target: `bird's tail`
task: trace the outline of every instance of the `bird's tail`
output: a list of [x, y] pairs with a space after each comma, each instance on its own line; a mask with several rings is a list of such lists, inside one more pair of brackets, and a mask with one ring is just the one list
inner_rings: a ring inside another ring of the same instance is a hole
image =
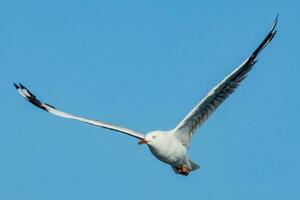
[[200, 168], [200, 165], [197, 164], [190, 160], [189, 161], [190, 165], [192, 169], [190, 170], [192, 171], [196, 170]]
[[[196, 170], [200, 168], [200, 165], [197, 164], [190, 160], [189, 159], [189, 164], [191, 169], [189, 170], [192, 171]], [[179, 174], [179, 172], [177, 168], [173, 166], [171, 166], [173, 170], [176, 174]]]

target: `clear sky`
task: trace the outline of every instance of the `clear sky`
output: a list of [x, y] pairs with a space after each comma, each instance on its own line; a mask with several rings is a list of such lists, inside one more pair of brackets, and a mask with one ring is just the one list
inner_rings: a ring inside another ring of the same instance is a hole
[[[300, 1], [280, 1], [262, 0], [246, 1], [232, 0], [194, 1], [138, 1], [54, 0], [50, 1], [30, 0], [1, 0], [0, 5], [0, 87], [1, 91], [0, 110], [0, 199], [6, 200], [127, 199], [228, 199], [232, 200], [273, 199], [300, 199], [299, 182], [300, 175], [299, 140], [300, 87], [299, 35]], [[12, 82], [21, 82], [29, 88], [42, 100], [70, 113], [118, 124], [145, 133], [152, 130], [163, 130], [173, 128], [208, 91], [236, 67], [254, 50], [270, 29], [277, 13], [279, 13], [278, 33], [272, 42], [260, 55], [254, 69], [234, 94], [230, 96], [197, 132], [191, 143], [190, 157], [202, 167], [187, 177], [175, 175], [169, 166], [156, 160], [145, 146], [138, 146], [135, 139], [107, 130], [54, 116], [35, 108], [18, 95], [13, 86]]]

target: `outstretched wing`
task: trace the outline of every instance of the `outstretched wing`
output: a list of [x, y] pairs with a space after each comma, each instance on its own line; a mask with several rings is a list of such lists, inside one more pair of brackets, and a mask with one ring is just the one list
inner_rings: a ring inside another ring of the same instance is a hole
[[62, 117], [70, 119], [78, 120], [86, 123], [104, 128], [112, 130], [123, 133], [130, 136], [134, 137], [138, 139], [144, 139], [144, 135], [132, 130], [122, 127], [107, 123], [91, 119], [89, 119], [72, 115], [61, 111], [50, 105], [42, 102], [35, 97], [30, 91], [21, 84], [18, 85], [14, 83], [14, 85], [19, 93], [27, 100], [31, 103], [39, 108], [44, 110], [52, 114]]
[[235, 90], [246, 77], [248, 73], [252, 68], [256, 62], [256, 58], [259, 53], [267, 46], [276, 34], [277, 16], [271, 29], [271, 30], [255, 51], [238, 67], [222, 81], [211, 90], [188, 114], [174, 129], [175, 133], [180, 139], [182, 143], [186, 146], [188, 146], [190, 138], [199, 126], [203, 124], [206, 120], [229, 95], [235, 91]]

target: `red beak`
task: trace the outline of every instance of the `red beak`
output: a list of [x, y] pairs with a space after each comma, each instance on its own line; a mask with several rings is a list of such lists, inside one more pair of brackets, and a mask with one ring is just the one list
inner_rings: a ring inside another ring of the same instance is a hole
[[139, 145], [143, 144], [147, 144], [147, 141], [145, 139], [141, 139], [138, 143]]

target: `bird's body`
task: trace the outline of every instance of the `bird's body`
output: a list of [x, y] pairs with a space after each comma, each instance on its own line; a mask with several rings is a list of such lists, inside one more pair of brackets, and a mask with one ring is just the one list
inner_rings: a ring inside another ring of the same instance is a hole
[[[148, 144], [149, 149], [152, 154], [158, 159], [163, 162], [169, 164], [175, 172], [184, 175], [188, 175], [190, 171], [197, 170], [200, 166], [193, 162], [189, 159], [188, 154], [187, 148], [181, 141], [177, 134], [176, 130], [172, 129], [167, 131], [153, 131], [146, 134], [145, 139], [140, 140], [139, 144], [144, 144], [144, 143]], [[182, 171], [182, 169], [185, 170], [187, 171]]]
[[257, 48], [244, 62], [218, 84], [193, 108], [174, 129], [166, 131], [153, 131], [145, 135], [127, 128], [96, 120], [80, 117], [63, 112], [48, 104], [44, 103], [39, 100], [26, 88], [21, 84], [14, 84], [19, 93], [27, 100], [34, 105], [48, 112], [61, 117], [81, 121], [90, 124], [122, 133], [131, 136], [140, 140], [139, 144], [147, 144], [151, 152], [157, 159], [170, 165], [176, 173], [187, 176], [190, 172], [199, 168], [199, 166], [188, 158], [188, 149], [191, 138], [196, 131], [198, 127], [202, 125], [217, 108], [240, 84], [247, 76], [249, 71], [250, 71], [256, 62], [256, 58], [263, 48], [268, 45], [275, 35], [276, 31], [275, 29], [277, 22], [277, 17], [271, 30]]
[[[170, 165], [174, 168], [179, 168], [182, 166], [187, 166], [187, 167], [190, 171], [192, 170], [187, 153], [187, 149], [181, 142], [177, 137], [175, 137], [173, 130], [169, 130], [171, 131], [156, 131], [146, 134], [146, 138], [149, 149], [152, 154], [158, 159]], [[159, 142], [155, 142], [155, 140], [159, 140]], [[154, 135], [155, 139], [152, 138]]]

